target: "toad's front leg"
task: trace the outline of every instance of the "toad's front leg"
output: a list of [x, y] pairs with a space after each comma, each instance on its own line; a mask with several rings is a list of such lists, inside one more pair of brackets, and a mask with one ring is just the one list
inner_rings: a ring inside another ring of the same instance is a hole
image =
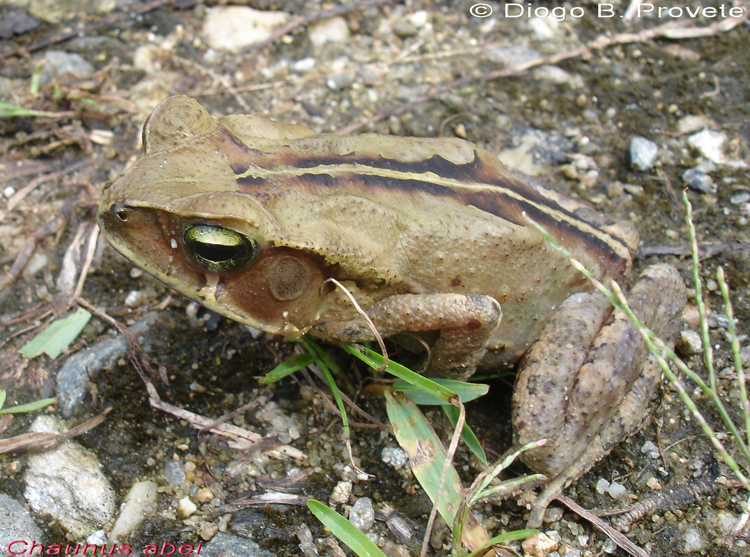
[[[464, 380], [471, 376], [486, 352], [491, 335], [497, 328], [501, 319], [500, 305], [494, 298], [484, 295], [443, 293], [439, 294], [402, 294], [389, 296], [375, 303], [365, 311], [382, 337], [389, 337], [400, 333], [411, 332], [417, 333], [435, 331], [440, 334], [431, 349], [428, 373], [433, 376]], [[313, 331], [325, 337], [352, 342], [374, 341], [374, 335], [360, 315], [356, 318], [342, 322], [326, 322], [317, 324]]]
[[[517, 444], [521, 445], [541, 439], [547, 439], [546, 446], [524, 453], [522, 458], [531, 468], [553, 478], [535, 501], [529, 523], [533, 527], [540, 527], [546, 506], [572, 481], [578, 478], [640, 424], [661, 376], [661, 370], [649, 354], [637, 330], [622, 312], [615, 311], [606, 326], [599, 330], [609, 311], [609, 304], [600, 293], [574, 295], [562, 305], [555, 317], [545, 328], [539, 340], [524, 358], [514, 393], [513, 410]], [[629, 305], [641, 322], [669, 345], [673, 344], [679, 331], [680, 317], [686, 298], [685, 287], [677, 271], [669, 265], [661, 264], [646, 268], [628, 297]]]

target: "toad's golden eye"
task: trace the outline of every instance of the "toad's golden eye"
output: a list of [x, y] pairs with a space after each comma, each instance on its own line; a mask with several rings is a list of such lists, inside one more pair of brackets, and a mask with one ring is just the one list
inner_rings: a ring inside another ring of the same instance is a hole
[[198, 264], [210, 271], [217, 272], [226, 272], [238, 270], [250, 263], [256, 256], [259, 250], [258, 243], [244, 235], [230, 229], [213, 225], [198, 224], [186, 226], [182, 231], [182, 244], [187, 255]]

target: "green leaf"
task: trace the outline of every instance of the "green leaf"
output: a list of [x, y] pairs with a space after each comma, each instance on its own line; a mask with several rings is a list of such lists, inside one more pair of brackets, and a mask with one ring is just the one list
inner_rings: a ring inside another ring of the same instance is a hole
[[311, 499], [307, 503], [309, 509], [340, 541], [346, 545], [359, 557], [387, 557], [365, 534], [360, 531], [348, 520], [325, 505], [317, 500]]
[[436, 502], [437, 492], [443, 468], [447, 455], [438, 437], [417, 406], [402, 394], [385, 391], [386, 410], [396, 438], [402, 449], [409, 455], [412, 471], [446, 523], [452, 526], [464, 492], [462, 484], [454, 466], [450, 464], [446, 475], [440, 500]]
[[46, 352], [53, 359], [57, 358], [78, 336], [88, 322], [92, 315], [88, 312], [80, 307], [75, 313], [65, 318], [54, 321], [43, 331], [23, 346], [20, 351], [23, 356], [27, 358], [32, 358]]
[[0, 410], [0, 415], [5, 414], [13, 414], [34, 412], [42, 409], [56, 402], [56, 398], [46, 398], [25, 404], [11, 407]]
[[[472, 430], [465, 422], [461, 434], [461, 439], [471, 451], [484, 465], [489, 464], [481, 444]], [[454, 406], [445, 405], [441, 407], [454, 428], [457, 426], [460, 410]]]
[[[436, 378], [430, 380], [446, 388], [460, 397], [461, 402], [465, 403], [478, 398], [486, 394], [489, 389], [488, 385], [482, 384], [470, 383], [448, 379]], [[410, 399], [418, 405], [449, 405], [451, 404], [442, 399], [435, 396], [430, 393], [404, 381], [398, 381], [393, 386], [396, 391], [402, 392]]]
[[3, 102], [0, 102], [0, 118], [19, 117], [31, 116], [40, 117], [55, 117], [58, 116], [54, 113], [30, 109], [21, 106]]
[[497, 545], [506, 544], [509, 542], [524, 539], [536, 534], [540, 531], [536, 529], [527, 529], [525, 530], [518, 530], [499, 535], [492, 538], [481, 548], [468, 554], [466, 557], [476, 557], [483, 554], [490, 546]]
[[[434, 380], [430, 379], [412, 371], [404, 366], [393, 361], [389, 360], [388, 366], [384, 370], [421, 390], [431, 394], [435, 397], [447, 402], [457, 395], [453, 391]], [[359, 345], [349, 345], [341, 342], [339, 346], [347, 352], [353, 355], [374, 369], [380, 369], [386, 361], [382, 355], [366, 347]]]
[[6, 391], [1, 389], [0, 390], [0, 408], [1, 410], [3, 406], [6, 399]]
[[290, 358], [279, 365], [265, 375], [257, 378], [260, 383], [268, 384], [276, 382], [285, 377], [308, 366], [315, 361], [314, 355], [307, 353], [303, 354], [298, 354]]

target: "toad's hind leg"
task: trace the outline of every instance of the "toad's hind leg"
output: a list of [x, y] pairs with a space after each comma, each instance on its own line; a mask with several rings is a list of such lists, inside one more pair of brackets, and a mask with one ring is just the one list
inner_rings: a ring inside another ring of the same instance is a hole
[[[567, 302], [561, 309], [561, 315], [548, 325], [522, 365], [514, 397], [514, 419], [517, 445], [544, 438], [548, 439], [546, 446], [525, 453], [522, 458], [531, 468], [553, 478], [535, 501], [529, 525], [540, 526], [545, 508], [570, 482], [583, 474], [640, 424], [652, 395], [661, 377], [661, 369], [649, 356], [646, 346], [636, 329], [623, 313], [616, 311], [595, 339], [591, 336], [595, 325], [586, 324], [580, 307], [567, 308]], [[641, 322], [669, 345], [673, 344], [679, 331], [680, 317], [686, 297], [684, 285], [676, 269], [661, 263], [646, 269], [628, 296], [628, 303]], [[593, 323], [601, 319], [606, 306], [598, 294], [592, 294], [588, 302], [593, 311]], [[588, 346], [576, 346], [571, 340], [588, 342]]]

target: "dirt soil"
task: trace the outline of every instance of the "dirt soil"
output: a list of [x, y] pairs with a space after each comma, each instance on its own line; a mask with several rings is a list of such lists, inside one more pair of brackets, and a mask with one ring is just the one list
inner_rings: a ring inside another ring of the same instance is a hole
[[[682, 251], [690, 242], [681, 197], [685, 171], [709, 160], [706, 191], [687, 189], [700, 242], [728, 244], [701, 261], [708, 306], [721, 314], [724, 306], [714, 278], [718, 266], [725, 268], [741, 335], [747, 333], [750, 304], [748, 137], [750, 130], [750, 35], [747, 22], [669, 12], [623, 18], [628, 4], [614, 1], [615, 17], [599, 16], [594, 2], [567, 2], [557, 18], [503, 17], [503, 4], [420, 0], [395, 2], [240, 2], [263, 11], [278, 10], [303, 18], [263, 44], [234, 52], [210, 46], [202, 30], [212, 3], [120, 1], [103, 11], [65, 12], [57, 21], [45, 21], [41, 10], [0, 1], [0, 19], [31, 17], [39, 25], [24, 33], [19, 23], [0, 43], [0, 101], [41, 112], [0, 119], [0, 386], [8, 392], [6, 406], [56, 395], [56, 373], [70, 356], [110, 334], [111, 325], [96, 315], [62, 357], [25, 359], [18, 350], [49, 321], [76, 308], [75, 291], [103, 184], [121, 174], [140, 152], [140, 129], [156, 102], [173, 94], [191, 94], [216, 115], [253, 112], [320, 131], [373, 132], [424, 137], [459, 136], [477, 143], [571, 195], [590, 201], [601, 211], [633, 222], [640, 229], [644, 248], [665, 248], [666, 255], [637, 257], [634, 271], [658, 260], [673, 263], [690, 284], [690, 266]], [[151, 540], [198, 544], [222, 532], [249, 538], [276, 556], [300, 555], [297, 525], [307, 523], [321, 551], [327, 533], [304, 506], [232, 504], [275, 488], [292, 470], [313, 470], [293, 493], [329, 502], [334, 485], [353, 478], [352, 498], [336, 508], [345, 515], [354, 499], [367, 496], [379, 507], [388, 503], [422, 532], [431, 506], [409, 470], [392, 468], [381, 460], [381, 449], [397, 445], [382, 429], [353, 428], [354, 461], [374, 478], [358, 479], [348, 466], [340, 422], [304, 377], [292, 376], [270, 387], [255, 380], [292, 353], [293, 345], [264, 335], [256, 340], [240, 325], [220, 318], [194, 327], [185, 312], [189, 302], [132, 266], [99, 239], [79, 297], [126, 326], [156, 308], [160, 317], [143, 341], [155, 368], [162, 365], [169, 384], [152, 379], [163, 400], [209, 418], [218, 418], [260, 397], [275, 417], [264, 417], [255, 409], [232, 418], [232, 424], [275, 436], [275, 418], [291, 421], [300, 435], [289, 443], [306, 454], [306, 460], [274, 459], [259, 451], [234, 451], [218, 435], [202, 434], [181, 419], [154, 409], [133, 363], [126, 355], [91, 378], [88, 395], [67, 423], [72, 427], [112, 406], [106, 422], [76, 440], [96, 454], [120, 501], [136, 480], [159, 482], [158, 510], [130, 537], [135, 548]], [[671, 386], [665, 385], [642, 429], [565, 492], [581, 505], [595, 511], [621, 508], [706, 476], [715, 461], [714, 451]], [[685, 553], [746, 556], [748, 539], [725, 537], [740, 517], [748, 493], [731, 486], [732, 472], [721, 463], [719, 489], [659, 510], [637, 521], [626, 535], [655, 557]], [[494, 381], [490, 395], [468, 407], [468, 420], [493, 459], [511, 446], [509, 403], [512, 379]], [[567, 510], [553, 513], [542, 529], [559, 539], [558, 556], [626, 554], [579, 516]], [[725, 321], [711, 319], [719, 395], [741, 423]], [[513, 501], [477, 509], [491, 534], [523, 528], [528, 510]], [[25, 455], [0, 459], [0, 491], [24, 503]], [[79, 56], [90, 65], [76, 74], [42, 70], [51, 50]], [[630, 142], [639, 135], [659, 146], [655, 162], [642, 170], [631, 165]], [[177, 501], [209, 486], [215, 495], [188, 518], [177, 517]], [[408, 554], [382, 521], [369, 531], [390, 555]], [[358, 393], [371, 373], [332, 349]], [[705, 128], [724, 135], [716, 153], [702, 151], [688, 138]], [[49, 542], [66, 543], [66, 532], [50, 517], [31, 513]], [[687, 388], [714, 429], [727, 432], [714, 408], [699, 390]], [[168, 485], [163, 473], [167, 461], [190, 465], [182, 485]], [[385, 423], [382, 397], [358, 394], [358, 404]], [[481, 468], [462, 448], [456, 465], [468, 484]], [[626, 496], [616, 499], [595, 489], [601, 478], [626, 486]], [[27, 433], [33, 415], [17, 415], [2, 437]], [[431, 555], [449, 554], [449, 534], [435, 539]], [[689, 1], [657, 6], [717, 7], [722, 3]], [[659, 459], [641, 453], [649, 440], [662, 450]], [[437, 412], [427, 412], [443, 435], [449, 432]], [[321, 15], [336, 18], [333, 31], [320, 28]], [[705, 374], [700, 355], [688, 360], [697, 373]], [[688, 314], [695, 315], [694, 287]]]

